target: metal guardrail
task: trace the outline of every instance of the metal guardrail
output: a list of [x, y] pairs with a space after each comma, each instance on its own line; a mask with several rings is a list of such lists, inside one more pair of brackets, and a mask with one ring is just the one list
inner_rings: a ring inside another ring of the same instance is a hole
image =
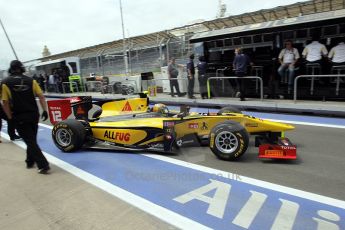
[[73, 89], [73, 93], [75, 90], [78, 94], [79, 92], [78, 84], [75, 82], [62, 82], [62, 85], [63, 93], [66, 93], [65, 86], [65, 85], [69, 85], [67, 86], [71, 89]]
[[219, 77], [219, 72], [223, 72], [224, 75], [224, 71], [229, 68], [226, 67], [221, 69], [216, 69], [216, 77]]
[[248, 76], [242, 77], [230, 76], [228, 77], [212, 77], [208, 78], [207, 83], [207, 88], [208, 98], [211, 98], [210, 81], [210, 80], [223, 79], [252, 79], [256, 79], [260, 81], [260, 98], [262, 101], [264, 96], [263, 93], [263, 82], [262, 78], [261, 78], [257, 76]]
[[336, 87], [335, 92], [338, 97], [339, 93], [340, 83], [340, 78], [343, 77], [345, 77], [345, 74], [341, 75], [337, 75], [333, 74], [334, 75], [300, 75], [295, 78], [294, 83], [294, 102], [296, 102], [297, 98], [297, 83], [300, 78], [312, 78], [312, 80], [310, 90], [311, 95], [313, 95], [314, 91], [314, 83], [313, 79], [316, 78], [336, 78]]
[[[228, 69], [226, 66], [225, 68], [217, 69], [216, 70], [216, 77], [219, 78], [220, 77], [219, 75], [220, 71], [222, 73], [222, 77], [224, 77], [224, 71]], [[223, 79], [222, 81], [222, 89], [223, 93], [225, 89], [225, 83]]]

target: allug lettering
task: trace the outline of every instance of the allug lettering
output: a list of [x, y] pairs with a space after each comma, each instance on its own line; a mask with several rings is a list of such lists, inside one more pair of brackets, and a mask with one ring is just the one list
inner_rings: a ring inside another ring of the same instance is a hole
[[104, 138], [106, 138], [114, 140], [123, 141], [128, 142], [130, 139], [130, 133], [125, 133], [113, 131], [106, 130], [104, 134]]

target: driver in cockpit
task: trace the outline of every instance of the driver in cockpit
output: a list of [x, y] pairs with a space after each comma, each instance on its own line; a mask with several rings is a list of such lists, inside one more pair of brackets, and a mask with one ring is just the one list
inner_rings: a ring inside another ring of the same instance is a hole
[[165, 104], [159, 103], [160, 104], [156, 104], [152, 107], [151, 112], [154, 112], [159, 113], [164, 116], [168, 116], [169, 114], [169, 110], [167, 106]]

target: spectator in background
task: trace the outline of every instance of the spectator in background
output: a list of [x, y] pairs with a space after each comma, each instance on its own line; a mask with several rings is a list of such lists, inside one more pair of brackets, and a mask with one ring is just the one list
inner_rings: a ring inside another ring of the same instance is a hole
[[55, 72], [53, 72], [50, 76], [49, 74], [48, 81], [48, 91], [51, 91], [53, 89], [55, 92], [56, 86], [54, 76]]
[[35, 74], [31, 77], [36, 81], [38, 80], [38, 78], [37, 74]]
[[39, 74], [38, 81], [39, 85], [43, 92], [45, 92], [46, 88], [45, 90], [45, 79], [43, 75], [41, 74]]
[[45, 88], [46, 92], [49, 92], [49, 77], [45, 72], [43, 75]]
[[59, 71], [54, 71], [54, 77], [55, 91], [56, 93], [60, 93], [61, 92], [60, 89], [60, 85], [62, 85], [62, 81], [58, 72]]
[[300, 57], [298, 50], [294, 48], [291, 40], [287, 40], [285, 43], [286, 48], [282, 49], [278, 57], [279, 59], [280, 64], [281, 64], [278, 70], [278, 72], [281, 78], [283, 78], [287, 70], [288, 72], [289, 70], [288, 87], [288, 92], [290, 92], [292, 88], [295, 75], [295, 65], [298, 60]]
[[204, 56], [200, 56], [199, 59], [199, 63], [197, 64], [198, 74], [199, 86], [200, 90], [200, 94], [203, 100], [208, 98], [207, 91], [207, 77], [206, 72], [207, 68], [207, 64]]
[[245, 101], [245, 79], [242, 78], [246, 75], [248, 66], [249, 64], [253, 65], [252, 64], [249, 58], [246, 54], [244, 54], [241, 48], [237, 48], [235, 51], [236, 56], [235, 57], [233, 63], [233, 68], [237, 77], [240, 77], [237, 79], [237, 86], [239, 90], [239, 93], [240, 101]]
[[187, 64], [187, 68], [188, 86], [188, 98], [193, 99], [195, 99], [194, 92], [195, 73], [194, 56], [194, 54], [191, 54], [189, 58], [190, 58], [188, 63]]
[[315, 34], [313, 34], [312, 37], [312, 42], [304, 48], [303, 52], [302, 53], [303, 57], [306, 59], [307, 63], [316, 63], [321, 64], [322, 56], [327, 57], [325, 56], [329, 53], [328, 52], [325, 46], [319, 42], [319, 36]]
[[171, 96], [174, 97], [175, 97], [174, 91], [174, 87], [175, 87], [177, 94], [180, 97], [184, 95], [180, 92], [179, 85], [177, 78], [179, 74], [178, 67], [178, 66], [175, 61], [175, 58], [171, 58], [170, 62], [168, 66], [168, 76], [170, 80], [170, 84]]
[[333, 65], [345, 65], [345, 46], [344, 42], [340, 42], [339, 44], [331, 49], [329, 53], [328, 58], [332, 61]]

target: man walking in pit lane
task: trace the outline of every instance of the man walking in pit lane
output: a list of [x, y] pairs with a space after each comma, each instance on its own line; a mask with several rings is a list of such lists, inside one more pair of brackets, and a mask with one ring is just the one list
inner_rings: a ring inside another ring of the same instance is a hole
[[[12, 121], [8, 119], [4, 111], [3, 110], [1, 104], [0, 107], [0, 131], [2, 127], [2, 119], [6, 120], [7, 122], [7, 131], [11, 141], [16, 141], [14, 140], [22, 139], [16, 134], [14, 125]], [[1, 100], [1, 95], [2, 91], [1, 88], [1, 84], [0, 87], [0, 102]], [[1, 137], [1, 133], [0, 132], [0, 137]], [[0, 139], [0, 144], [1, 142], [1, 138]]]
[[41, 117], [45, 121], [48, 117], [47, 108], [44, 96], [37, 82], [28, 76], [23, 75], [25, 69], [21, 62], [17, 60], [13, 60], [10, 65], [9, 72], [10, 76], [4, 79], [2, 83], [2, 96], [3, 108], [9, 120], [13, 121], [17, 130], [27, 146], [27, 151], [26, 164], [27, 168], [32, 168], [36, 162], [38, 168], [38, 172], [45, 175], [50, 169], [49, 164], [37, 143], [37, 137], [39, 117], [39, 112], [35, 97], [38, 96], [43, 112]]

